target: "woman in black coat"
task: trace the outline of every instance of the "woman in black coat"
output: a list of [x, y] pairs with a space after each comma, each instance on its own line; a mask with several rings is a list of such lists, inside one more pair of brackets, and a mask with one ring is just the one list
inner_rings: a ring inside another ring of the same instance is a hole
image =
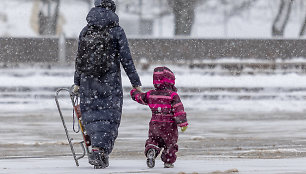
[[[119, 25], [119, 19], [115, 12], [116, 8], [115, 3], [111, 0], [95, 0], [95, 7], [91, 9], [86, 19], [88, 23], [86, 27], [81, 32], [79, 38], [79, 43], [78, 54], [76, 60], [76, 69], [74, 79], [75, 86], [74, 90], [77, 91], [79, 86], [80, 99], [80, 103], [82, 118], [85, 128], [91, 139], [93, 151], [89, 156], [89, 163], [97, 167], [104, 168], [108, 166], [108, 156], [112, 151], [116, 139], [118, 134], [118, 128], [120, 124], [122, 111], [123, 95], [121, 76], [120, 64], [122, 65], [133, 87], [137, 88], [141, 86], [141, 83], [133, 62], [125, 33], [123, 29]], [[81, 48], [80, 43], [92, 28], [103, 30], [107, 28], [110, 38], [108, 42], [110, 46], [107, 52], [108, 56], [112, 56], [111, 63], [107, 72], [96, 75], [94, 75], [84, 71], [86, 65], [82, 64], [80, 59], [84, 59], [84, 55], [91, 51], [87, 48]]]

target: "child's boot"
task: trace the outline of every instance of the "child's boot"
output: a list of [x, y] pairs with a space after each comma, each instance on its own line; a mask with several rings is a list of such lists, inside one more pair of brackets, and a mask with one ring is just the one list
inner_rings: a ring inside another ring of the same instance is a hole
[[174, 164], [172, 163], [164, 163], [164, 168], [174, 168]]
[[146, 156], [147, 156], [147, 165], [149, 168], [153, 168], [155, 165], [156, 150], [154, 149], [149, 149]]

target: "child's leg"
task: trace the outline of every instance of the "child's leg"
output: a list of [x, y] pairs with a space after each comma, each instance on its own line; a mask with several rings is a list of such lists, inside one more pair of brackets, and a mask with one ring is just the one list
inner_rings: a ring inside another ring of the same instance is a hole
[[176, 124], [173, 124], [169, 126], [169, 128], [164, 134], [163, 141], [164, 139], [164, 149], [162, 153], [161, 158], [164, 163], [169, 163], [171, 164], [175, 162], [177, 157], [176, 154], [177, 150], [178, 152], [178, 147], [177, 143], [178, 139], [178, 132]]
[[167, 145], [164, 149], [162, 153], [161, 158], [164, 163], [171, 163], [171, 164], [175, 162], [177, 157], [176, 154], [176, 153], [178, 150], [178, 145], [176, 144], [170, 144], [172, 145]]
[[156, 156], [154, 157], [157, 157], [160, 152], [161, 148], [161, 142], [160, 144], [161, 138], [159, 136], [159, 132], [155, 130], [157, 130], [160, 129], [158, 124], [150, 122], [149, 126], [149, 130], [148, 139], [146, 140], [145, 147], [145, 154], [146, 156], [149, 149], [153, 149], [156, 150]]
[[157, 137], [151, 136], [149, 136], [149, 138], [146, 142], [145, 151], [145, 155], [147, 158], [147, 165], [149, 168], [153, 168], [155, 165], [155, 159], [158, 155], [160, 152], [160, 144], [157, 139]]
[[155, 157], [157, 157], [160, 152], [161, 148], [159, 147], [159, 143], [157, 139], [155, 137], [149, 136], [150, 137], [146, 140], [145, 149], [145, 154], [146, 156], [149, 149], [153, 149], [157, 152], [156, 153]]

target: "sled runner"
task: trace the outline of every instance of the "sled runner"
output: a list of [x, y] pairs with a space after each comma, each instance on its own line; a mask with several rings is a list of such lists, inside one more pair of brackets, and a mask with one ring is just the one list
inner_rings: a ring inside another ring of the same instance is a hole
[[[78, 160], [82, 159], [81, 158], [85, 157], [87, 151], [88, 156], [90, 153], [89, 148], [91, 145], [90, 138], [87, 134], [82, 123], [82, 121], [79, 103], [79, 95], [75, 93], [72, 92], [72, 86], [70, 89], [66, 88], [61, 88], [56, 91], [55, 98], [56, 103], [59, 113], [65, 132], [68, 141], [71, 149], [72, 154], [76, 164], [76, 166], [80, 166]], [[83, 139], [83, 141], [79, 142], [73, 142], [73, 138], [71, 138], [65, 122], [64, 117], [61, 110], [60, 104], [58, 100], [59, 94], [63, 91], [64, 91], [68, 92], [72, 103], [73, 109], [73, 115], [72, 113], [73, 121], [73, 130], [76, 134], [81, 132]], [[77, 156], [75, 151], [74, 144], [80, 144], [83, 152], [80, 156]], [[78, 124], [78, 128], [76, 131], [75, 126], [75, 122], [77, 118]]]

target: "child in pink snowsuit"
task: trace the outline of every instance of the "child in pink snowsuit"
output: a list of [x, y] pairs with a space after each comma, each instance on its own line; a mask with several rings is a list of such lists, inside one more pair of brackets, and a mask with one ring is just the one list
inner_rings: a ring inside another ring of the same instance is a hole
[[186, 114], [184, 111], [184, 108], [179, 96], [176, 92], [177, 90], [175, 86], [175, 77], [173, 73], [169, 68], [165, 67], [158, 67], [154, 69], [153, 79], [153, 83], [156, 90], [151, 90], [145, 93], [140, 92], [134, 88], [131, 92], [131, 98], [141, 104], [148, 105], [152, 112], [152, 116], [151, 120], [149, 124], [149, 137], [146, 142], [145, 147], [145, 154], [147, 157], [147, 164], [150, 168], [154, 167], [155, 163], [155, 159], [158, 155], [163, 147], [164, 149], [161, 156], [162, 161], [164, 162], [165, 168], [170, 168], [174, 167], [173, 164], [176, 160], [176, 152], [178, 151], [178, 147], [177, 143], [178, 139], [178, 131], [177, 126], [181, 127], [182, 131], [185, 131], [188, 125]]

